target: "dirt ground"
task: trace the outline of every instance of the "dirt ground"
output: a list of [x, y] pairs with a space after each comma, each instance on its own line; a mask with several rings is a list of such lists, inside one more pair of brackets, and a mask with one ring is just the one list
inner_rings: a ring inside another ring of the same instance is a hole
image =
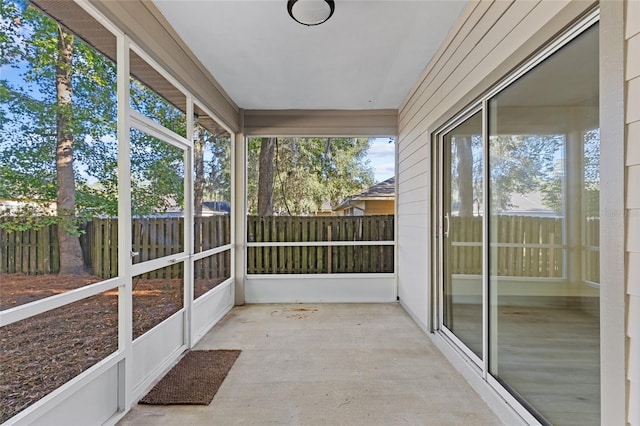
[[[0, 423], [4, 422], [117, 350], [118, 344], [118, 305], [117, 290], [111, 290], [0, 328]], [[183, 307], [183, 285], [181, 279], [134, 279], [133, 304], [133, 335], [135, 339]], [[4, 310], [101, 281], [100, 278], [89, 275], [55, 275], [33, 276], [18, 274], [1, 274], [0, 279], [0, 309]], [[194, 291], [197, 297], [220, 283], [221, 280], [196, 280]]]

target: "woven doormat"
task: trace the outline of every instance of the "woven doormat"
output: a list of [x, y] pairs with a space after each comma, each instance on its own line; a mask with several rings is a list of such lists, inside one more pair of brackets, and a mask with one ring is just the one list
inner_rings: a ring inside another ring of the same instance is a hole
[[240, 353], [240, 350], [197, 350], [188, 352], [154, 387], [146, 396], [139, 401], [140, 404], [163, 405], [209, 405]]

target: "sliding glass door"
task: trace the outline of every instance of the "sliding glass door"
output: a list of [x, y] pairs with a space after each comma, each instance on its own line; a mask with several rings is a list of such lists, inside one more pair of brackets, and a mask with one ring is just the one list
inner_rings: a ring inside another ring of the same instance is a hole
[[586, 23], [565, 39], [482, 99], [475, 110], [462, 115], [438, 134], [440, 182], [439, 200], [440, 254], [440, 331], [474, 360], [486, 379], [522, 405], [523, 411], [544, 424], [600, 424], [599, 253], [599, 125], [598, 24]]
[[443, 239], [443, 325], [451, 334], [464, 343], [479, 360], [483, 358], [483, 286], [482, 277], [483, 261], [482, 252], [483, 232], [482, 219], [483, 205], [482, 114], [479, 110], [444, 134], [442, 139], [443, 167], [442, 213], [444, 226]]

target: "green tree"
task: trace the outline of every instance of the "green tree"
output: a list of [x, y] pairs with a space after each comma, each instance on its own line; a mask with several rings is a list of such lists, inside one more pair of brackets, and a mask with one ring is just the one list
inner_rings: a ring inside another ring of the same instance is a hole
[[472, 136], [457, 136], [452, 139], [453, 146], [456, 156], [456, 169], [455, 180], [457, 184], [457, 189], [459, 205], [459, 216], [469, 217], [473, 215], [474, 190], [473, 161], [473, 157]]
[[226, 131], [216, 135], [197, 123], [194, 134], [194, 216], [202, 216], [205, 199], [213, 201], [224, 201], [229, 202], [231, 198], [231, 141]]
[[[179, 209], [184, 208], [184, 159], [182, 150], [143, 132], [135, 129], [130, 132], [130, 143], [132, 213], [134, 217], [153, 216], [161, 214], [170, 209]], [[182, 111], [156, 92], [138, 80], [131, 78], [130, 83], [130, 98], [131, 108], [181, 136], [186, 138], [186, 116]]]
[[[582, 203], [585, 217], [599, 217], [600, 173], [600, 140], [599, 129], [593, 129], [585, 132], [582, 139], [583, 146], [582, 173], [583, 199]], [[543, 181], [542, 186], [543, 201], [546, 206], [553, 209], [559, 216], [564, 214], [564, 200], [563, 187], [565, 184], [565, 170], [567, 166], [562, 158], [554, 160], [553, 169], [549, 177]], [[580, 163], [573, 162], [573, 166], [578, 168]]]
[[[11, 69], [18, 77], [0, 79], [0, 198], [17, 201], [26, 207], [17, 216], [15, 211], [1, 213], [6, 217], [1, 226], [11, 229], [29, 229], [48, 223], [58, 223], [61, 259], [61, 272], [78, 272], [84, 267], [78, 237], [80, 231], [79, 222], [97, 216], [117, 216], [118, 175], [116, 69], [114, 63], [60, 25], [24, 1], [3, 1], [0, 5], [0, 67]], [[182, 207], [184, 196], [184, 164], [181, 150], [133, 129], [131, 136], [132, 209], [135, 215], [157, 214], [177, 205]], [[139, 81], [131, 78], [131, 104], [132, 108], [181, 135], [186, 136], [186, 122], [184, 113]]]
[[[46, 206], [55, 201], [57, 215], [61, 273], [76, 273], [85, 269], [78, 237], [78, 202], [99, 198], [102, 187], [89, 187], [89, 183], [74, 166], [78, 160], [91, 164], [88, 157], [94, 154], [89, 144], [115, 133], [114, 121], [108, 118], [115, 116], [115, 66], [59, 24], [25, 3], [3, 2], [0, 43], [3, 55], [2, 65], [22, 69], [23, 84], [17, 84], [4, 80], [0, 81], [0, 93], [2, 104], [2, 141], [0, 147], [2, 190], [0, 197]], [[87, 196], [78, 196], [84, 189]]]
[[512, 194], [524, 194], [534, 191], [538, 191], [547, 181], [551, 180], [554, 170], [554, 159], [564, 143], [564, 137], [560, 135], [511, 135], [492, 137], [489, 142], [489, 155], [491, 202], [492, 207], [498, 211], [507, 210], [512, 207], [511, 198]]
[[[254, 214], [258, 212], [256, 200], [260, 199], [262, 185], [257, 185], [262, 177], [273, 184], [271, 192], [263, 189], [262, 196], [272, 196], [274, 213], [298, 215], [311, 213], [318, 210], [324, 201], [330, 201], [334, 207], [345, 197], [369, 187], [374, 183], [373, 172], [367, 156], [370, 141], [366, 138], [274, 138], [272, 167], [274, 176], [270, 179], [263, 174], [262, 161], [256, 161], [263, 152], [264, 139], [253, 138], [248, 141], [248, 203], [249, 211]], [[261, 167], [255, 167], [258, 162]]]
[[257, 201], [258, 209], [258, 215], [263, 216], [270, 216], [274, 214], [273, 203], [274, 169], [274, 160], [278, 161], [278, 157], [275, 157], [277, 142], [277, 138], [261, 138], [261, 143], [259, 155], [259, 168]]

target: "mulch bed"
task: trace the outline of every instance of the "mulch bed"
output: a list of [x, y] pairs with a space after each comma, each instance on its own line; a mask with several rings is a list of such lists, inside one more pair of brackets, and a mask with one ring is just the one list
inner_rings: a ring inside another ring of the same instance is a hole
[[[118, 334], [118, 303], [117, 290], [111, 290], [0, 328], [0, 423], [4, 422], [117, 350]], [[133, 306], [133, 335], [135, 339], [183, 307], [183, 285], [181, 279], [134, 279]], [[20, 274], [1, 274], [0, 279], [0, 309], [7, 309], [97, 282], [103, 279], [89, 275], [54, 275], [32, 276]], [[196, 295], [202, 294], [222, 281], [196, 280], [194, 291]]]

